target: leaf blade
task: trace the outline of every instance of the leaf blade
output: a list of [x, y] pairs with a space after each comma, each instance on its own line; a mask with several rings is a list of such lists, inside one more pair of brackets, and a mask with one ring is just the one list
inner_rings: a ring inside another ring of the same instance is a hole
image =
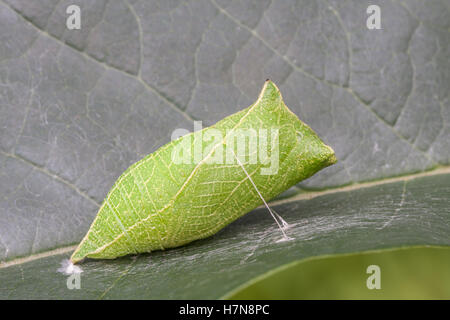
[[[296, 240], [282, 243], [275, 242], [279, 236], [273, 221], [264, 209], [258, 209], [233, 223], [211, 238], [197, 241], [188, 246], [141, 255], [136, 258], [126, 257], [114, 260], [88, 261], [82, 264], [81, 290], [67, 290], [65, 276], [56, 273], [59, 264], [68, 254], [53, 256], [23, 264], [0, 269], [0, 297], [19, 297], [38, 298], [44, 296], [49, 298], [86, 299], [99, 297], [108, 289], [103, 299], [218, 299], [235, 288], [259, 275], [287, 263], [314, 256], [339, 254], [405, 246], [428, 245], [450, 246], [448, 217], [450, 181], [450, 174], [446, 173], [409, 179], [406, 185], [406, 196], [401, 209], [394, 215], [401, 202], [404, 182], [399, 181], [326, 194], [313, 198], [284, 203], [274, 207], [293, 227], [286, 232]], [[22, 270], [25, 280], [21, 281]], [[48, 287], [54, 290], [42, 290]]]

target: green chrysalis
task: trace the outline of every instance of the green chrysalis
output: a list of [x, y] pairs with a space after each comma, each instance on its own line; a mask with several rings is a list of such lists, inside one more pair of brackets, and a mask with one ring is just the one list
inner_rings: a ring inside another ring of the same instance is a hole
[[249, 107], [223, 119], [212, 126], [186, 135], [163, 146], [156, 151], [130, 166], [118, 179], [108, 194], [88, 232], [71, 257], [71, 262], [76, 263], [86, 257], [110, 259], [125, 255], [175, 247], [212, 235], [233, 221], [294, 185], [325, 167], [336, 162], [334, 151], [322, 142], [312, 129], [302, 122], [285, 105], [278, 89], [273, 82], [267, 80], [256, 102]]

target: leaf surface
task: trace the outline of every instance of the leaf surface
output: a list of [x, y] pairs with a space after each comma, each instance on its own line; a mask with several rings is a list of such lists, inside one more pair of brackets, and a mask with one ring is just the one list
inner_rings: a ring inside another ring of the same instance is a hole
[[[226, 297], [228, 299], [246, 300], [251, 299], [261, 300], [278, 299], [336, 299], [341, 300], [392, 299], [401, 300], [448, 299], [450, 295], [450, 275], [448, 268], [450, 261], [450, 247], [419, 246], [419, 247], [396, 248], [349, 254], [320, 257], [304, 260], [273, 270]], [[374, 278], [379, 275], [378, 289]], [[378, 267], [378, 274], [373, 271]], [[330, 272], [331, 269], [339, 272]]]
[[[81, 240], [114, 182], [126, 168], [170, 141], [171, 134], [175, 128], [193, 129], [193, 120], [203, 120], [205, 127], [248, 106], [257, 95], [263, 80], [269, 78], [277, 83], [289, 108], [335, 150], [339, 163], [300, 183], [284, 196], [308, 195], [311, 189], [344, 188], [367, 181], [383, 181], [399, 176], [414, 176], [430, 170], [447, 170], [450, 160], [450, 61], [450, 10], [447, 0], [361, 1], [289, 1], [283, 0], [259, 1], [196, 0], [179, 2], [159, 1], [48, 1], [0, 0], [0, 261], [17, 263], [19, 257], [28, 259], [76, 244]], [[433, 194], [438, 191], [433, 182], [407, 201], [415, 215], [401, 209], [404, 225], [367, 224], [363, 234], [332, 232], [334, 227], [352, 226], [353, 219], [342, 219], [318, 229], [310, 228], [312, 237], [316, 232], [330, 241], [317, 243], [302, 253], [278, 250], [270, 260], [289, 261], [281, 257], [300, 258], [317, 254], [414, 244], [448, 244], [448, 236], [440, 232], [448, 226], [448, 197]], [[81, 296], [81, 292], [66, 292], [63, 275], [59, 279], [53, 274], [62, 256], [57, 256], [0, 269], [2, 296], [56, 296], [58, 291]], [[201, 260], [204, 264], [190, 270], [190, 263], [213, 249], [218, 252], [228, 252], [230, 243], [219, 239], [219, 235], [185, 248], [158, 254], [173, 255], [176, 263], [164, 267], [203, 275], [198, 281], [180, 280], [173, 271], [172, 288], [189, 282], [199, 296], [219, 297], [222, 293], [206, 294], [215, 288], [207, 286], [223, 260]], [[345, 216], [348, 212], [373, 213], [373, 217], [395, 216], [402, 197], [392, 195], [383, 183], [365, 198], [375, 199], [370, 206], [362, 200], [337, 206], [333, 200], [320, 210], [314, 199], [301, 201], [301, 215], [324, 214], [322, 221], [327, 221], [327, 212]], [[139, 267], [150, 263], [144, 256], [135, 261], [136, 269], [129, 266], [130, 260], [97, 265], [97, 280], [92, 282], [91, 297], [99, 296], [117, 280], [116, 284], [103, 297], [121, 296], [115, 289], [121, 273], [139, 274]], [[223, 292], [276, 265], [260, 265], [242, 278], [233, 273], [244, 255], [223, 262], [229, 273], [220, 273], [227, 280]], [[265, 212], [260, 212], [268, 225], [251, 220], [253, 213], [223, 231], [233, 233], [229, 238], [238, 238], [238, 233], [252, 237], [251, 226], [263, 233], [272, 222]], [[82, 29], [71, 33], [65, 26], [66, 6], [77, 3], [82, 9]], [[379, 4], [382, 14], [382, 30], [367, 30], [365, 9], [371, 4]], [[142, 283], [132, 281], [122, 286], [123, 297], [143, 292]], [[101, 272], [106, 265], [118, 272], [109, 276]], [[194, 260], [185, 260], [187, 249]], [[146, 271], [135, 278], [143, 279], [148, 276]], [[175, 293], [171, 296], [184, 297], [187, 293]], [[52, 292], [52, 280], [59, 283]]]
[[309, 257], [415, 245], [450, 245], [450, 225], [448, 221], [450, 202], [448, 195], [450, 191], [450, 172], [417, 178], [365, 186], [361, 188], [331, 193], [326, 192], [309, 200], [310, 195], [274, 206], [292, 227], [286, 231], [295, 240], [284, 242], [276, 242], [282, 236], [265, 208], [258, 209], [234, 222], [212, 237], [178, 248], [111, 260], [88, 261], [81, 265], [81, 290], [68, 290], [66, 285], [67, 277], [57, 272], [60, 261], [69, 257], [69, 253], [47, 257], [1, 269], [0, 276], [0, 298], [29, 298], [132, 299], [212, 299], [219, 298], [255, 277], [285, 264]]

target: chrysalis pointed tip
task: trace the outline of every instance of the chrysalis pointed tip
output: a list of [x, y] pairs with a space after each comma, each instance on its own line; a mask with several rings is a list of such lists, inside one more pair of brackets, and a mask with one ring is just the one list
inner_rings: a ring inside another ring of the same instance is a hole
[[80, 256], [79, 254], [79, 250], [80, 246], [78, 246], [75, 251], [74, 251], [69, 259], [70, 262], [74, 264], [76, 264], [84, 259], [84, 256]]
[[69, 260], [72, 264], [76, 264], [82, 260], [78, 259], [75, 259], [71, 257]]
[[268, 79], [265, 82], [258, 99], [258, 101], [261, 101], [262, 99], [272, 101], [276, 101], [280, 99], [281, 95], [279, 90], [275, 83]]
[[267, 80], [265, 81], [263, 90], [268, 89], [274, 89], [278, 91], [279, 91], [278, 87], [276, 86], [274, 82], [269, 79], [265, 79]]
[[328, 155], [326, 159], [326, 165], [329, 166], [334, 164], [338, 161], [337, 159], [334, 151], [330, 146], [326, 145], [325, 146], [329, 151]]

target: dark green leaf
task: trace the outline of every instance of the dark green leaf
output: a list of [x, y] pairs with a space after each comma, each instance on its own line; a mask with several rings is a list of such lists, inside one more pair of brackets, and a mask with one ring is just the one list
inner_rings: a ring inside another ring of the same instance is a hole
[[292, 226], [286, 231], [294, 240], [286, 242], [276, 242], [282, 237], [266, 209], [258, 209], [235, 222], [211, 238], [195, 242], [188, 246], [109, 261], [90, 261], [80, 264], [84, 271], [81, 275], [81, 290], [69, 290], [66, 285], [67, 277], [56, 271], [61, 261], [70, 254], [55, 255], [29, 262], [10, 266], [0, 271], [0, 298], [40, 298], [69, 299], [74, 298], [131, 299], [166, 299], [170, 298], [199, 299], [210, 299], [219, 298], [253, 278], [275, 268], [300, 259], [319, 255], [345, 253], [412, 245], [450, 245], [450, 226], [448, 222], [450, 203], [450, 173], [405, 181], [382, 184], [371, 187], [327, 194], [308, 200], [298, 200], [274, 206]]
[[[372, 251], [347, 255], [326, 256], [297, 262], [272, 271], [257, 281], [239, 290], [226, 298], [231, 299], [259, 299], [263, 300], [272, 299], [422, 299], [450, 299], [450, 274], [447, 269], [450, 264], [450, 247], [413, 247], [412, 248], [390, 249]], [[375, 287], [374, 276], [379, 278], [379, 288]], [[373, 267], [378, 267], [379, 273], [375, 274]], [[369, 290], [367, 284], [368, 280], [371, 289]]]
[[[33, 259], [38, 254], [78, 243], [87, 230], [107, 192], [120, 174], [130, 165], [169, 141], [174, 128], [193, 129], [193, 118], [203, 120], [205, 126], [246, 107], [252, 102], [266, 77], [279, 84], [286, 104], [335, 150], [339, 163], [302, 183], [283, 196], [307, 195], [310, 188], [328, 188], [416, 173], [443, 167], [444, 172], [450, 163], [450, 61], [450, 9], [448, 0], [416, 1], [265, 0], [231, 1], [227, 0], [151, 1], [54, 0], [48, 1], [0, 0], [0, 261], [12, 261], [16, 266], [0, 270], [0, 286], [18, 290], [0, 293], [18, 297], [58, 296], [59, 291], [75, 296], [81, 292], [66, 292], [64, 281], [53, 274], [61, 257], [47, 258], [19, 266], [17, 258]], [[349, 201], [319, 203], [305, 200], [280, 209], [290, 217], [300, 209], [303, 217], [313, 217], [325, 223], [318, 228], [303, 228], [309, 237], [330, 240], [304, 249], [310, 243], [300, 236], [296, 241], [303, 252], [284, 251], [291, 243], [275, 245], [272, 238], [265, 240], [275, 249], [259, 251], [255, 244], [242, 242], [264, 234], [272, 224], [266, 212], [251, 213], [265, 217], [262, 221], [250, 217], [240, 221], [213, 239], [188, 247], [139, 258], [129, 272], [137, 279], [153, 276], [143, 267], [154, 261], [163, 268], [163, 257], [171, 256], [172, 263], [164, 263], [171, 288], [181, 289], [189, 281], [191, 291], [173, 293], [180, 298], [189, 295], [215, 297], [276, 265], [262, 263], [241, 277], [233, 271], [247, 265], [255, 255], [267, 253], [266, 260], [282, 263], [317, 254], [426, 243], [448, 245], [448, 195], [433, 195], [440, 190], [431, 183], [408, 202], [401, 201], [401, 182], [394, 196], [386, 185], [380, 185], [364, 196], [374, 201], [372, 207], [351, 197], [369, 189], [346, 193]], [[107, 264], [117, 274], [108, 274], [104, 263], [86, 265], [85, 278], [93, 277], [91, 298], [102, 294], [129, 266], [129, 259]], [[329, 215], [346, 216], [350, 208], [362, 216], [380, 217], [379, 224], [367, 223], [363, 231], [336, 232], [335, 227], [352, 228], [355, 218], [338, 220], [329, 225]], [[237, 247], [245, 251], [235, 257], [223, 256], [228, 272], [219, 274], [227, 281], [219, 293], [205, 294], [218, 287], [205, 285], [213, 281], [221, 261], [219, 252], [232, 252]], [[82, 12], [81, 30], [66, 30], [66, 9], [69, 4], [80, 5]], [[382, 30], [367, 30], [366, 9], [370, 3], [381, 7]], [[386, 217], [398, 217], [400, 204], [410, 204], [416, 213], [388, 223]], [[142, 281], [128, 286], [121, 297], [136, 297], [144, 291]], [[104, 297], [118, 297], [121, 280]], [[191, 269], [202, 278], [178, 278]], [[155, 290], [141, 296], [152, 296], [162, 285], [162, 278], [153, 284]], [[254, 249], [254, 253], [242, 265], [238, 263]], [[426, 181], [444, 180], [445, 174]], [[218, 261], [207, 259], [215, 251]], [[53, 280], [60, 284], [52, 289]]]

